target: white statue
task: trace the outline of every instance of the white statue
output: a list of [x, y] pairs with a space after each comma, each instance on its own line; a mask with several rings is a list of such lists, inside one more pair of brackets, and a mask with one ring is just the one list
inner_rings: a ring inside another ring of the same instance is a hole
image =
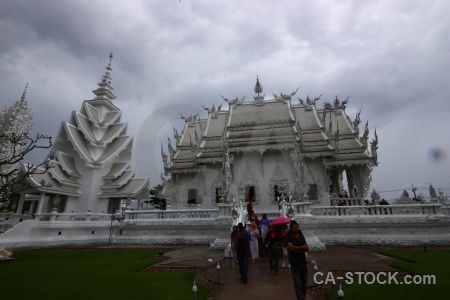
[[235, 215], [238, 217], [236, 218], [233, 217], [234, 221], [233, 220], [233, 225], [237, 225], [237, 224], [241, 223], [244, 225], [245, 225], [248, 212], [247, 211], [244, 205], [244, 203], [242, 200], [238, 202], [240, 203], [236, 205], [236, 203], [235, 202], [235, 206], [232, 212], [232, 216]]
[[287, 217], [288, 208], [288, 204], [285, 199], [285, 196], [284, 195], [281, 197], [282, 199], [280, 203], [281, 206], [280, 211], [280, 217]]

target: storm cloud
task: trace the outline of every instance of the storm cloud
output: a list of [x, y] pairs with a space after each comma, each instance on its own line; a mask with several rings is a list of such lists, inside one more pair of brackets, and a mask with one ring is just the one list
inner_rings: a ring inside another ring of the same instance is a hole
[[[42, 0], [34, 1], [2, 0], [0, 4], [0, 104], [4, 107], [19, 99], [28, 81], [27, 97], [33, 116], [33, 131], [56, 137], [61, 123], [69, 119], [72, 110], [79, 110], [83, 101], [94, 98], [92, 93], [104, 72], [110, 51], [114, 54], [112, 74], [116, 105], [123, 111], [122, 120], [129, 123], [128, 133], [134, 136], [135, 167], [139, 176], [151, 176], [151, 186], [158, 184], [162, 165], [158, 160], [161, 144], [167, 145], [167, 135], [172, 136], [172, 126], [182, 129], [179, 113], [199, 113], [206, 118], [206, 113], [201, 106], [226, 105], [220, 95], [230, 98], [252, 97], [257, 74], [267, 96], [280, 92], [289, 93], [300, 87], [296, 96], [301, 97], [323, 95], [317, 105], [333, 101], [336, 95], [342, 100], [350, 96], [347, 112], [352, 119], [360, 109], [363, 125], [368, 119], [371, 139], [376, 128], [379, 139], [379, 166], [374, 170], [372, 187], [382, 192], [410, 188], [412, 183], [426, 196], [429, 183], [450, 193], [450, 142], [449, 135], [450, 59], [449, 2], [445, 1], [193, 1], [186, 0], [158, 1], [124, 1]], [[27, 159], [35, 163], [47, 154], [36, 152]]]

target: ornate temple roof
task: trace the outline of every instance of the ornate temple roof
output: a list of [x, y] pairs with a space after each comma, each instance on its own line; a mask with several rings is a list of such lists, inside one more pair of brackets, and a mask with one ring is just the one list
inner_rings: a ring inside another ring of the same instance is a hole
[[111, 197], [120, 198], [124, 198], [130, 196], [135, 196], [140, 194], [144, 194], [143, 197], [148, 196], [148, 191], [145, 190], [148, 188], [148, 178], [139, 178], [135, 179], [132, 179], [127, 182], [127, 184], [116, 190], [111, 190], [105, 191], [99, 194], [98, 197], [101, 198], [107, 198]]
[[228, 128], [260, 125], [278, 124], [289, 123], [294, 121], [289, 101], [285, 100], [280, 101], [274, 100], [270, 100], [260, 103], [251, 102], [240, 104], [231, 105], [229, 113], [230, 116], [227, 125]]
[[[62, 184], [58, 179], [53, 177], [50, 172], [39, 173], [39, 172], [28, 177], [28, 179], [32, 185], [36, 188], [36, 190], [49, 193], [62, 194], [64, 195], [79, 196], [82, 194], [77, 187], [67, 187]], [[41, 184], [44, 183], [46, 184]]]
[[254, 101], [244, 102], [244, 100], [222, 98], [230, 105], [227, 111], [223, 111], [214, 107], [210, 109], [204, 107], [208, 112], [208, 118], [204, 120], [196, 120], [192, 122], [186, 122], [177, 149], [172, 150], [173, 154], [169, 163], [165, 164], [165, 169], [170, 173], [179, 171], [188, 172], [190, 168], [194, 171], [200, 166], [206, 163], [222, 162], [225, 147], [230, 152], [264, 151], [276, 149], [294, 149], [295, 144], [300, 145], [300, 151], [304, 156], [313, 158], [319, 156], [325, 158], [329, 161], [356, 161], [371, 164], [373, 160], [367, 149], [367, 135], [363, 138], [359, 136], [358, 124], [360, 120], [351, 121], [345, 112], [345, 107], [349, 100], [341, 101], [336, 97], [333, 105], [326, 102], [322, 109], [316, 108], [316, 103], [320, 98], [311, 99], [307, 98], [306, 103], [300, 99], [300, 103], [292, 104], [291, 98], [297, 93], [275, 95], [272, 99], [266, 99], [262, 94], [262, 87], [257, 77]]

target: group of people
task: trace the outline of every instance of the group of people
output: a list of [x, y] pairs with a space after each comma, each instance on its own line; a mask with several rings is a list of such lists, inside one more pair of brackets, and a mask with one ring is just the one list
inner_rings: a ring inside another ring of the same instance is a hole
[[271, 224], [265, 213], [259, 221], [253, 211], [249, 214], [247, 223], [245, 225], [241, 223], [233, 227], [231, 234], [231, 246], [235, 260], [235, 269], [240, 273], [240, 279], [243, 283], [247, 283], [247, 274], [249, 270], [249, 263], [255, 263], [259, 261], [259, 245], [258, 240], [262, 239], [263, 243], [268, 249], [269, 269], [269, 273], [274, 272], [275, 276], [279, 275], [279, 260], [282, 259], [282, 269], [286, 266], [291, 269], [297, 299], [304, 299], [306, 294], [307, 278], [307, 264], [305, 252], [309, 249], [302, 232], [299, 228], [299, 224], [293, 219], [290, 224], [276, 225]]
[[376, 204], [374, 200], [370, 201], [368, 200], [364, 200], [365, 205], [373, 205], [377, 204], [378, 205], [390, 205], [390, 203], [384, 199], [382, 199], [377, 203]]

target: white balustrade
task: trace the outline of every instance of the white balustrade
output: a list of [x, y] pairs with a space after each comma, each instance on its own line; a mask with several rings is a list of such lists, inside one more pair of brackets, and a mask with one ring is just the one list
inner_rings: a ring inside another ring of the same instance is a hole
[[54, 211], [50, 213], [45, 213], [35, 214], [36, 220], [41, 221], [75, 221], [73, 222], [82, 221], [101, 221], [110, 220], [111, 216], [110, 214], [100, 213], [94, 213], [90, 212], [84, 213], [77, 213], [73, 212], [69, 213], [58, 213]]
[[203, 219], [214, 218], [218, 217], [220, 213], [219, 209], [194, 209], [190, 210], [152, 210], [130, 211], [124, 211], [125, 219], [194, 219], [198, 218]]
[[441, 208], [442, 205], [438, 204], [407, 204], [405, 205], [400, 204], [396, 205], [374, 205], [352, 206], [320, 206], [311, 208], [311, 214], [319, 216], [341, 216], [364, 215], [374, 215], [372, 216], [381, 215], [423, 215], [446, 214], [447, 210]]
[[389, 205], [369, 205], [364, 207], [364, 214], [367, 215], [393, 215], [393, 208]]
[[304, 215], [308, 215], [311, 214], [311, 202], [295, 202], [297, 203], [292, 203], [292, 206], [296, 214]]
[[[291, 205], [296, 215], [333, 216], [352, 216], [365, 215], [369, 216], [410, 215], [434, 215], [439, 214], [450, 215], [450, 207], [444, 207], [440, 204], [423, 204], [391, 205], [379, 205], [319, 206], [311, 207], [311, 202], [298, 202]], [[131, 220], [140, 219], [157, 219], [161, 220], [188, 219], [207, 219], [216, 218], [224, 214], [230, 216], [231, 212], [231, 207], [227, 206], [216, 209], [197, 209], [175, 210], [159, 210], [123, 211], [125, 219]], [[87, 213], [59, 213], [53, 211], [50, 213], [43, 213], [35, 215], [36, 220], [56, 222], [61, 221], [107, 221], [111, 220], [111, 215], [103, 213], [93, 213], [88, 211]], [[28, 219], [32, 216], [26, 215]], [[347, 199], [355, 200], [350, 198]]]

